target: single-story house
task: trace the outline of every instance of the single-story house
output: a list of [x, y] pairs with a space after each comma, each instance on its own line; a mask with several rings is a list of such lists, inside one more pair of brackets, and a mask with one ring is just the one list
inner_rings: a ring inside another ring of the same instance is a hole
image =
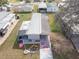
[[[23, 42], [24, 44], [39, 44], [40, 43], [40, 41], [42, 38], [46, 38], [49, 35], [49, 32], [50, 32], [50, 28], [48, 23], [48, 18], [41, 14], [40, 13], [33, 13], [32, 18], [31, 18], [31, 21], [29, 21], [29, 22], [27, 21], [27, 22], [22, 22], [25, 23], [26, 25], [22, 25], [20, 29], [23, 28], [23, 30], [21, 30], [21, 31], [19, 30], [19, 33], [18, 33], [18, 40]], [[24, 29], [26, 29], [24, 30]], [[20, 34], [19, 34], [20, 33]]]
[[15, 19], [15, 14], [14, 14], [7, 12], [0, 12], [0, 17], [1, 15], [0, 20], [1, 20], [0, 23], [0, 36], [1, 36], [5, 35], [11, 25], [14, 23]]

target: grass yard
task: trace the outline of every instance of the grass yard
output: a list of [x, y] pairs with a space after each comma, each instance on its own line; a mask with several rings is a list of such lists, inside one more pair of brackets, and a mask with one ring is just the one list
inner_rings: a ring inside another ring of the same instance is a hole
[[38, 5], [34, 5], [34, 12], [38, 12]]
[[51, 40], [53, 53], [54, 59], [79, 59], [79, 55], [74, 48], [70, 40], [66, 39], [64, 35], [62, 34], [60, 24], [58, 20], [56, 23], [55, 18], [54, 12], [53, 14], [49, 14], [48, 12], [49, 22], [51, 30]]
[[51, 34], [51, 41], [52, 45], [53, 49], [52, 47], [54, 58], [55, 59], [79, 59], [79, 55], [75, 49], [74, 48], [70, 40], [66, 39], [61, 33], [59, 33], [55, 32], [57, 33], [53, 32]]
[[27, 21], [31, 19], [32, 13], [22, 12], [17, 14], [21, 17], [20, 18], [21, 23], [22, 21], [26, 21], [27, 19]]
[[29, 53], [29, 55], [25, 55], [23, 54], [23, 50], [22, 49], [14, 48], [15, 47], [18, 45], [14, 43], [16, 43], [16, 41], [18, 30], [22, 22], [22, 21], [29, 20], [31, 17], [31, 13], [26, 14], [28, 13], [19, 13], [18, 15], [20, 16], [20, 20], [13, 30], [11, 34], [7, 39], [5, 43], [1, 46], [0, 47], [0, 59], [30, 59], [30, 57], [33, 59], [38, 59], [39, 57], [38, 53], [32, 55], [32, 57]]
[[61, 28], [59, 23], [57, 22], [56, 24], [55, 19], [55, 15], [53, 14], [48, 14], [49, 19], [49, 23], [51, 31], [52, 32], [61, 32]]

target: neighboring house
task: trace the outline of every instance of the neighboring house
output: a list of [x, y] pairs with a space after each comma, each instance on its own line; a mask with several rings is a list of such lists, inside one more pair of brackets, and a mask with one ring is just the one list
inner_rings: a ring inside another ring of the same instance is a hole
[[15, 12], [32, 12], [33, 10], [33, 4], [27, 3], [29, 4], [21, 4], [12, 6], [11, 9], [12, 10]]
[[15, 19], [15, 14], [12, 14], [8, 12], [0, 12], [0, 17], [1, 15], [0, 20], [0, 36], [4, 36], [8, 30], [10, 26], [14, 23]]
[[58, 12], [59, 10], [59, 6], [58, 8], [57, 3], [53, 2], [51, 3], [47, 3], [47, 12]]
[[58, 8], [57, 3], [53, 2], [49, 3], [48, 3], [43, 2], [39, 3], [38, 7], [38, 11], [41, 12], [58, 12], [59, 10], [59, 6]]
[[38, 6], [38, 11], [41, 12], [47, 12], [47, 7], [46, 3], [42, 2], [40, 2]]
[[23, 0], [26, 1], [27, 3], [30, 2], [46, 2], [46, 0]]
[[[19, 30], [18, 36], [19, 42], [20, 40], [23, 41], [24, 44], [39, 44], [41, 42], [39, 41], [43, 39], [46, 40], [45, 37], [46, 39], [49, 34], [50, 30], [48, 23], [48, 18], [39, 13], [33, 13], [31, 20], [31, 21], [28, 22], [30, 23], [25, 22], [23, 22], [27, 24], [26, 25], [22, 25], [20, 29], [23, 27], [26, 27], [22, 29], [26, 29], [24, 30], [19, 31], [21, 30]], [[20, 33], [22, 34], [19, 34]]]

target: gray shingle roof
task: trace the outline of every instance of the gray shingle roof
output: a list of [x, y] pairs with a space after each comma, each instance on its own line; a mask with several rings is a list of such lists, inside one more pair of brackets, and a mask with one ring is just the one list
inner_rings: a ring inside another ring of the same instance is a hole
[[45, 34], [45, 35], [49, 34], [50, 30], [49, 24], [48, 23], [48, 19], [46, 15], [43, 15], [39, 13], [33, 13], [33, 16], [32, 17], [30, 26], [27, 32], [25, 33], [28, 34]]
[[42, 19], [41, 20], [42, 32], [42, 34], [48, 34], [50, 32], [50, 28], [48, 22], [48, 16], [44, 15], [41, 15]]
[[[45, 15], [43, 15], [39, 13], [33, 13], [31, 20], [32, 21], [29, 21], [29, 27], [27, 23], [28, 21], [22, 22], [27, 25], [22, 25], [20, 29], [21, 36], [22, 35], [26, 35], [24, 34], [28, 35], [32, 34], [41, 35], [48, 35], [50, 31], [50, 28], [48, 22], [48, 17]], [[24, 32], [23, 33], [23, 31], [24, 31]]]

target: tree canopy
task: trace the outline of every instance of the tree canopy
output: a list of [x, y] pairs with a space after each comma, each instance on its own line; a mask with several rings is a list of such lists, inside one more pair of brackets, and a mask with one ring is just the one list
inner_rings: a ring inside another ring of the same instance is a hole
[[7, 3], [7, 0], [0, 0], [0, 6]]

